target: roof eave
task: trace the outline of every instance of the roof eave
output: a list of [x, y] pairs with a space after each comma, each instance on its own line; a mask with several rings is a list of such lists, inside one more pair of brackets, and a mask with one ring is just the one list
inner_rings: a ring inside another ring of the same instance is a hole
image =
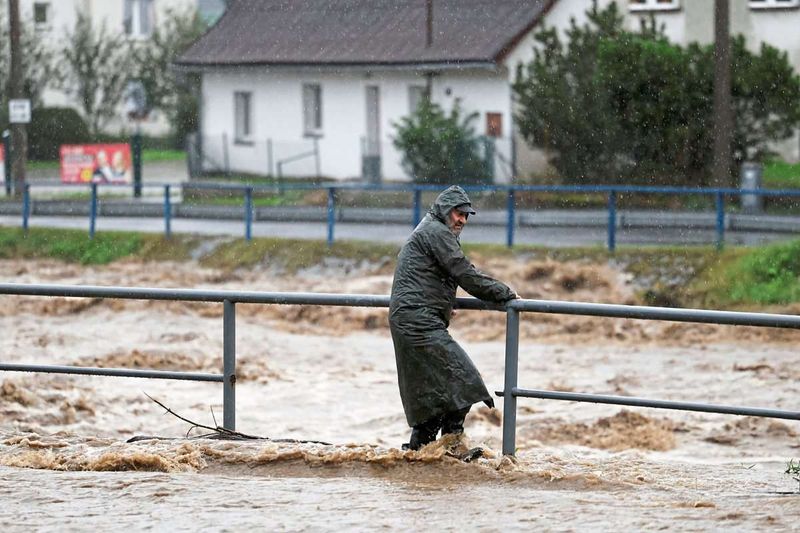
[[199, 73], [232, 69], [255, 68], [274, 70], [328, 70], [340, 72], [352, 71], [356, 72], [371, 71], [437, 71], [480, 70], [499, 71], [503, 67], [493, 60], [476, 59], [472, 60], [389, 62], [276, 62], [272, 61], [232, 62], [197, 62], [183, 61], [173, 63], [173, 67], [178, 71]]
[[520, 31], [505, 43], [495, 55], [494, 60], [499, 64], [503, 63], [508, 56], [532, 29], [538, 25], [549, 12], [558, 0], [548, 0], [547, 2], [540, 12]]

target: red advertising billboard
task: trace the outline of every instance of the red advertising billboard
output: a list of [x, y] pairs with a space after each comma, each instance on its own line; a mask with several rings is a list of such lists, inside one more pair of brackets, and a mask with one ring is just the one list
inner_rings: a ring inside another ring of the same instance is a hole
[[60, 164], [61, 182], [66, 183], [130, 183], [132, 178], [130, 146], [124, 143], [116, 144], [64, 145], [60, 146]]

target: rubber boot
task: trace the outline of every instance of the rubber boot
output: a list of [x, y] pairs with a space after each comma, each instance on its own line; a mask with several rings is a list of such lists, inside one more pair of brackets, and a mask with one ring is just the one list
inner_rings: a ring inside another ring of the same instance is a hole
[[464, 409], [451, 412], [445, 415], [442, 420], [442, 427], [441, 432], [443, 436], [447, 434], [462, 434], [464, 431], [464, 421], [471, 407], [470, 405]]
[[436, 418], [417, 425], [413, 427], [409, 442], [402, 445], [402, 450], [419, 450], [427, 444], [434, 441], [441, 425], [441, 417]]

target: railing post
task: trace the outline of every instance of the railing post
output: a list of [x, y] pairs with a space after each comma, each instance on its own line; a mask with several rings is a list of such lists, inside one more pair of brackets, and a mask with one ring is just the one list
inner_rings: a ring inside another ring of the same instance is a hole
[[510, 186], [508, 190], [507, 205], [507, 245], [509, 248], [513, 247], [515, 223], [515, 190]]
[[253, 211], [252, 200], [253, 188], [248, 186], [245, 190], [245, 214], [245, 237], [248, 242], [252, 239], [252, 225]]
[[165, 232], [165, 236], [167, 239], [171, 238], [171, 206], [170, 187], [172, 187], [168, 184], [164, 186], [164, 210]]
[[503, 434], [502, 449], [504, 455], [514, 455], [516, 446], [515, 442], [516, 424], [516, 408], [517, 400], [515, 394], [518, 378], [519, 325], [519, 312], [515, 309], [508, 307], [507, 312], [506, 346], [505, 353], [505, 372], [503, 406]]
[[95, 232], [97, 213], [97, 183], [92, 183], [91, 186], [90, 213], [89, 238], [92, 239], [94, 238]]
[[223, 315], [223, 427], [228, 430], [235, 431], [235, 395], [236, 373], [235, 322], [235, 303], [227, 299], [223, 301], [224, 312]]
[[11, 169], [12, 167], [11, 163], [12, 159], [11, 148], [11, 138], [9, 129], [2, 132], [2, 138], [4, 153], [4, 167], [5, 189], [6, 195], [9, 196], [12, 194], [12, 184], [13, 182]]
[[421, 195], [422, 191], [418, 188], [413, 188], [413, 210], [412, 221], [413, 227], [416, 227], [419, 223], [421, 216]]
[[722, 250], [724, 243], [724, 221], [725, 217], [724, 208], [724, 196], [721, 191], [717, 191], [716, 196], [716, 246], [717, 250]]
[[25, 182], [23, 189], [22, 224], [23, 231], [27, 233], [29, 225], [30, 209], [30, 184]]
[[609, 252], [614, 253], [616, 240], [615, 236], [616, 226], [616, 191], [612, 189], [608, 195], [608, 248]]
[[335, 210], [335, 188], [332, 187], [328, 189], [327, 212], [327, 243], [328, 247], [332, 247], [334, 240]]

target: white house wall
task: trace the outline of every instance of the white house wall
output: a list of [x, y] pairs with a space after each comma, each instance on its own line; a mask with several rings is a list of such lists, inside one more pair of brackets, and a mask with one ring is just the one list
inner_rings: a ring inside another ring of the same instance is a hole
[[[320, 175], [337, 179], [361, 179], [362, 145], [366, 130], [366, 93], [369, 86], [378, 86], [380, 97], [380, 145], [383, 179], [389, 181], [406, 181], [410, 179], [401, 166], [401, 154], [393, 147], [394, 124], [409, 113], [409, 86], [425, 86], [425, 76], [412, 72], [383, 72], [347, 71], [336, 73], [314, 70], [272, 70], [253, 68], [203, 73], [202, 132], [207, 169], [216, 168], [259, 175], [276, 174], [278, 162], [313, 149], [313, 140], [303, 136], [302, 86], [307, 83], [321, 85], [322, 129], [318, 140]], [[502, 157], [510, 161], [510, 91], [505, 73], [488, 76], [484, 73], [447, 73], [433, 78], [433, 100], [449, 110], [459, 97], [465, 112], [479, 111], [480, 116], [474, 123], [477, 134], [485, 134], [486, 112], [502, 113], [503, 133], [496, 145]], [[252, 142], [236, 144], [235, 139], [234, 94], [238, 90], [252, 93]], [[312, 177], [317, 175], [315, 158], [308, 157], [297, 161], [284, 163], [281, 170], [284, 176]], [[497, 180], [507, 179], [505, 169], [497, 167]]]

